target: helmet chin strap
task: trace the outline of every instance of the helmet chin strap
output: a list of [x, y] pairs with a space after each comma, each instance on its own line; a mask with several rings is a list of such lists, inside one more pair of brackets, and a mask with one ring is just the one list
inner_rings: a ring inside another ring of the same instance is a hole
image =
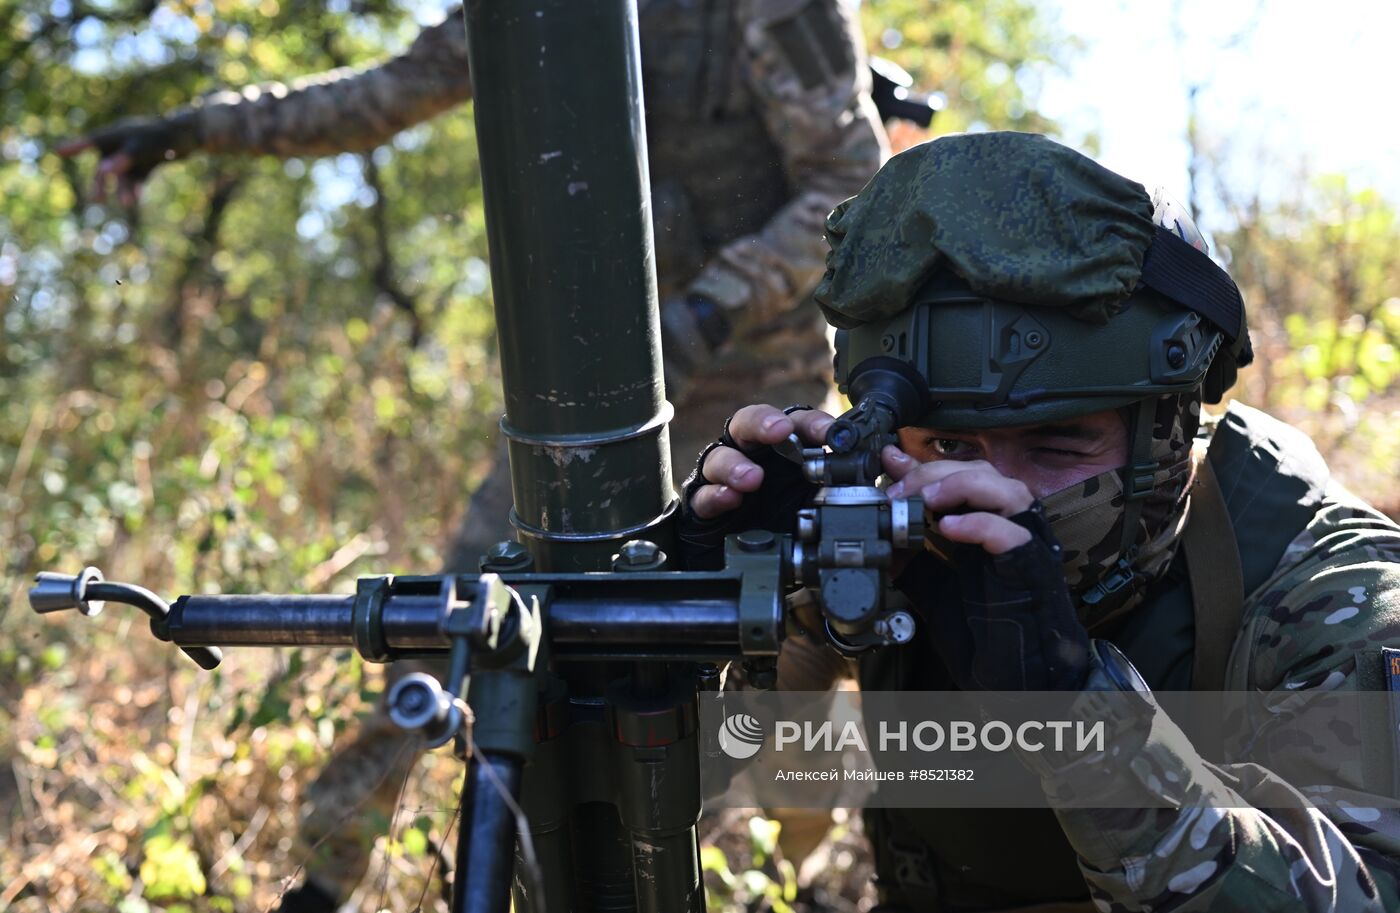
[[1125, 500], [1119, 559], [1082, 598], [1084, 605], [1093, 607], [1101, 618], [1132, 595], [1142, 576], [1135, 568], [1137, 528], [1147, 498], [1153, 490], [1156, 464], [1151, 455], [1158, 397], [1150, 397], [1139, 402], [1137, 408], [1131, 412], [1128, 429], [1130, 444], [1129, 460], [1123, 469]]

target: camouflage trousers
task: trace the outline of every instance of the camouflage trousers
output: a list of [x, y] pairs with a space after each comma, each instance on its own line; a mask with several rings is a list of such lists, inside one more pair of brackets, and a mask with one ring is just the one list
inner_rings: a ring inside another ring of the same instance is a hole
[[[369, 868], [377, 838], [388, 833], [403, 783], [419, 759], [420, 750], [387, 718], [381, 707], [362, 723], [349, 742], [337, 748], [320, 776], [303, 795], [299, 837], [308, 880], [341, 903], [348, 899]], [[501, 441], [492, 469], [472, 498], [449, 550], [447, 569], [462, 572], [475, 571], [480, 556], [494, 543], [510, 537], [508, 516], [512, 501], [508, 461]], [[673, 475], [677, 490], [693, 468], [699, 451], [719, 434], [739, 397], [728, 389], [723, 397], [693, 397], [671, 425]], [[807, 377], [780, 380], [764, 391], [768, 401], [780, 406], [796, 403], [823, 405], [830, 387], [807, 370]], [[829, 814], [814, 817], [795, 814], [784, 828], [797, 862], [819, 843], [829, 824]], [[446, 672], [442, 664], [415, 660], [391, 663], [386, 673], [386, 687], [413, 671]]]

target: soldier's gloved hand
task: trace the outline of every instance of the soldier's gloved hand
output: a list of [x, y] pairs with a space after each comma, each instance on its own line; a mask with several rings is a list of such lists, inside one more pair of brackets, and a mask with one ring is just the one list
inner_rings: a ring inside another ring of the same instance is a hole
[[697, 294], [669, 295], [660, 304], [660, 318], [664, 375], [668, 399], [676, 403], [684, 399], [696, 374], [712, 361], [731, 334], [731, 325], [719, 306], [709, 299]]
[[685, 567], [698, 570], [722, 567], [724, 536], [750, 529], [766, 529], [781, 533], [791, 532], [797, 512], [816, 488], [803, 478], [801, 467], [776, 453], [772, 446], [795, 432], [805, 446], [819, 446], [834, 418], [823, 411], [796, 406], [784, 411], [770, 405], [751, 405], [738, 410], [727, 422], [721, 437], [702, 452], [694, 470], [683, 486], [680, 536]]
[[96, 149], [100, 156], [92, 191], [95, 200], [100, 203], [106, 199], [110, 186], [115, 184], [119, 203], [129, 206], [135, 204], [142, 184], [154, 168], [167, 161], [172, 161], [187, 154], [193, 146], [193, 139], [186, 118], [150, 117], [125, 119], [80, 138], [62, 143], [54, 149], [59, 155], [69, 157], [89, 149]]
[[1025, 485], [982, 461], [942, 460], [921, 464], [892, 446], [882, 453], [885, 470], [897, 480], [888, 492], [892, 498], [920, 493], [929, 512], [929, 531], [936, 530], [938, 556], [926, 552], [910, 563], [895, 582], [929, 621], [931, 640], [959, 688], [984, 691], [1075, 690], [1082, 688], [1089, 672], [1089, 637], [1077, 615], [1063, 575], [1061, 553], [1040, 507]]

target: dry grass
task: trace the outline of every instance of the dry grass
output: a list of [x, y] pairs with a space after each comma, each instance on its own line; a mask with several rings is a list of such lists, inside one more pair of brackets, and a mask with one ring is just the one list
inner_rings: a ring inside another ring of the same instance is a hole
[[[298, 797], [329, 757], [332, 746], [366, 710], [379, 674], [343, 652], [301, 650], [306, 665], [297, 672], [291, 651], [230, 650], [217, 676], [202, 673], [114, 606], [95, 621], [23, 619], [23, 628], [33, 648], [0, 686], [0, 910], [27, 913], [112, 910], [264, 911], [272, 909], [307, 857], [295, 838]], [[751, 829], [751, 812], [731, 811], [702, 821], [705, 843], [723, 848], [732, 879], [707, 871], [716, 910], [768, 909], [786, 893], [794, 909], [866, 910], [873, 902], [859, 816], [841, 819], [815, 854], [804, 889], [792, 896], [793, 868], [776, 849], [761, 850], [772, 829]], [[378, 841], [368, 876], [350, 903], [353, 910], [446, 910], [438, 854], [454, 816], [461, 766], [447, 751], [428, 755], [406, 781], [391, 835]], [[259, 721], [270, 710], [280, 711], [276, 719]]]

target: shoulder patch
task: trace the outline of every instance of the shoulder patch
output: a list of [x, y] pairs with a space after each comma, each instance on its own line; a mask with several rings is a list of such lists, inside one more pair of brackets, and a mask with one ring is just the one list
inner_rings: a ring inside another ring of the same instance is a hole
[[1386, 689], [1391, 695], [1389, 700], [1391, 743], [1392, 751], [1387, 763], [1381, 762], [1383, 770], [1389, 771], [1391, 795], [1396, 795], [1395, 790], [1400, 789], [1400, 697], [1396, 696], [1400, 689], [1400, 649], [1388, 647], [1381, 647], [1382, 671]]
[[[1387, 690], [1391, 692], [1400, 692], [1400, 649], [1388, 647], [1382, 647], [1383, 671]], [[1400, 703], [1393, 704], [1393, 712], [1400, 715]], [[1400, 726], [1400, 718], [1395, 721]]]

